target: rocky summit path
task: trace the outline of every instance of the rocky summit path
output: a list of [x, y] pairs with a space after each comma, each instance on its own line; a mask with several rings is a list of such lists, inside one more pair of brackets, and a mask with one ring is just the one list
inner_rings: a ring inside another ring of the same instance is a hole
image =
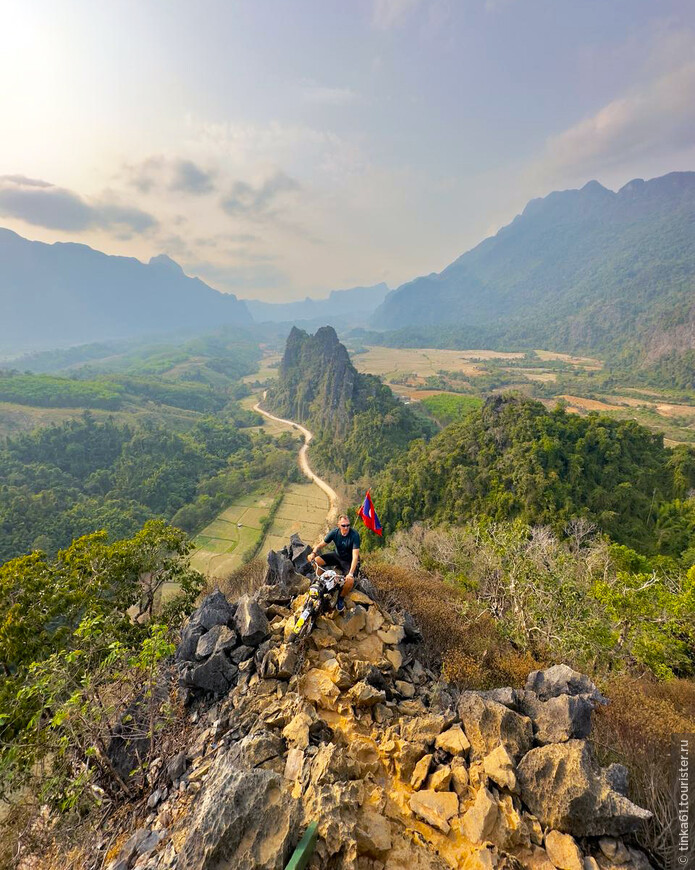
[[299, 452], [298, 459], [300, 468], [303, 474], [325, 492], [329, 499], [330, 505], [327, 520], [331, 525], [336, 519], [337, 515], [339, 498], [337, 493], [328, 483], [313, 472], [308, 461], [308, 448], [313, 436], [312, 432], [300, 424], [290, 420], [278, 417], [264, 410], [259, 403], [255, 403], [253, 410], [270, 419], [296, 429], [300, 431], [304, 437], [304, 442]]

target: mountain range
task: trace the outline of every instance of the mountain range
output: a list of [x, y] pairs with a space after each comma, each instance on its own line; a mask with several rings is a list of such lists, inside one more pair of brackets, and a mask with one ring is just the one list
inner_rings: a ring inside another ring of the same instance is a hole
[[249, 311], [256, 322], [296, 323], [301, 322], [318, 322], [322, 325], [328, 323], [334, 326], [347, 318], [351, 325], [366, 324], [389, 292], [388, 286], [383, 282], [372, 286], [356, 287], [343, 290], [333, 290], [326, 299], [314, 299], [307, 297], [303, 300], [287, 303], [271, 303], [254, 300], [244, 300]]
[[219, 292], [199, 279], [187, 276], [176, 262], [164, 254], [151, 258], [148, 264], [133, 258], [108, 255], [81, 244], [67, 243], [47, 244], [26, 239], [7, 229], [0, 228], [0, 357], [21, 353], [111, 340], [160, 335], [180, 330], [189, 334], [229, 325], [247, 327], [260, 323], [361, 326], [366, 325], [389, 291], [386, 284], [332, 291], [327, 298], [285, 303], [270, 303], [253, 300], [240, 300], [232, 294]]
[[439, 330], [464, 329], [468, 346], [493, 346], [502, 343], [624, 355], [645, 366], [667, 355], [692, 353], [695, 348], [695, 172], [675, 172], [649, 181], [633, 180], [615, 193], [593, 180], [579, 190], [560, 191], [530, 202], [513, 222], [460, 257], [441, 272], [420, 277], [393, 290], [374, 314], [372, 326], [382, 330], [430, 327], [429, 338]]
[[205, 330], [229, 324], [242, 326], [252, 324], [252, 319], [244, 304], [233, 295], [220, 293], [196, 278], [189, 278], [176, 263], [165, 255], [154, 257], [146, 265], [137, 259], [107, 255], [82, 244], [66, 243], [47, 244], [28, 240], [7, 229], [0, 229], [0, 349], [0, 356], [9, 351], [32, 350], [178, 330]]

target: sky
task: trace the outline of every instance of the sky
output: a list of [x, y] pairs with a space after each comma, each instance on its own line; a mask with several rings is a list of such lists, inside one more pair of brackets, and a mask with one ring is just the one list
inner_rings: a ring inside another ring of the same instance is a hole
[[147, 259], [164, 252], [215, 288], [246, 298], [286, 301], [384, 281], [393, 286], [440, 269], [515, 217], [530, 199], [596, 179], [614, 191], [634, 177], [650, 178], [676, 170], [695, 170], [695, 4], [690, 0], [194, 0], [0, 0], [0, 224], [34, 240], [80, 242], [109, 253]]

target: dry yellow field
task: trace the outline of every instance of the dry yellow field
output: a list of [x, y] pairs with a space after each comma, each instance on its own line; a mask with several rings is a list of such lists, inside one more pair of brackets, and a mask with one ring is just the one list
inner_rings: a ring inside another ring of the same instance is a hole
[[536, 349], [535, 352], [540, 359], [544, 361], [560, 361], [568, 363], [575, 366], [580, 366], [587, 369], [598, 369], [602, 368], [603, 364], [599, 359], [575, 356], [562, 353]]
[[239, 499], [220, 514], [193, 540], [196, 548], [191, 558], [191, 566], [213, 580], [225, 578], [234, 570], [243, 564], [243, 556], [258, 540], [261, 533], [260, 524], [260, 517], [268, 513], [275, 495], [266, 486]]
[[307, 543], [314, 543], [327, 529], [326, 518], [330, 507], [328, 497], [315, 483], [291, 484], [287, 489], [273, 522], [263, 542], [261, 553], [262, 557], [271, 549], [279, 549], [288, 543], [290, 536], [296, 532]]
[[569, 395], [561, 395], [556, 397], [564, 400], [571, 404], [568, 410], [574, 410], [579, 409], [587, 411], [600, 411], [621, 410], [621, 406], [591, 399]]
[[436, 375], [439, 370], [458, 371], [473, 377], [481, 372], [475, 364], [476, 360], [503, 359], [515, 359], [523, 357], [523, 353], [509, 353], [480, 350], [465, 350], [461, 351], [434, 349], [407, 349], [370, 346], [365, 353], [356, 354], [352, 360], [359, 372], [379, 375], [387, 380], [404, 373], [412, 373], [423, 378], [432, 375]]

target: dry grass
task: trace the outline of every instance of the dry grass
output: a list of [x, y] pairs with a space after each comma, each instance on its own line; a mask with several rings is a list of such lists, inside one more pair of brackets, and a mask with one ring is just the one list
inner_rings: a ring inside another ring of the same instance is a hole
[[246, 594], [251, 594], [262, 585], [266, 565], [263, 559], [257, 558], [241, 566], [235, 570], [227, 577], [208, 584], [200, 595], [203, 596], [218, 588], [222, 591], [230, 602], [234, 602], [240, 597]]
[[529, 672], [542, 665], [532, 655], [517, 651], [500, 633], [494, 620], [488, 613], [476, 618], [470, 600], [463, 591], [443, 581], [439, 575], [393, 565], [379, 560], [368, 561], [367, 572], [387, 606], [406, 610], [412, 615], [423, 634], [423, 652], [428, 664], [441, 665], [443, 675], [450, 682], [462, 688], [489, 688], [502, 685], [523, 686]]
[[617, 761], [627, 766], [630, 771], [630, 797], [635, 803], [648, 809], [654, 814], [654, 819], [637, 838], [640, 844], [651, 853], [658, 863], [665, 866], [668, 858], [676, 854], [675, 827], [676, 806], [673, 797], [673, 775], [671, 770], [670, 751], [672, 734], [695, 734], [695, 684], [684, 679], [660, 683], [648, 678], [633, 679], [623, 676], [604, 683], [602, 689], [611, 703], [595, 713], [592, 735], [602, 763]]

